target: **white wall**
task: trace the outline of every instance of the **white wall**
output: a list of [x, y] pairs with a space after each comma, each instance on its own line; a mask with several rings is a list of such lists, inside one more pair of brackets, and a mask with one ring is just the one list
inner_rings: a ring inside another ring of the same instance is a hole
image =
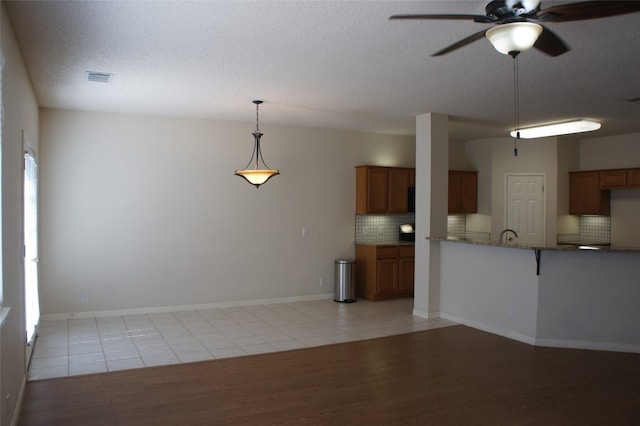
[[420, 159], [416, 165], [416, 230], [415, 253], [416, 258], [414, 288], [414, 314], [426, 317], [437, 315], [439, 308], [439, 282], [440, 247], [438, 243], [426, 240], [427, 237], [439, 236], [444, 237], [447, 232], [447, 206], [449, 157], [449, 124], [447, 115], [428, 113], [416, 116], [416, 158]]
[[[282, 171], [258, 190], [232, 173], [247, 164], [253, 145], [253, 124], [186, 119], [77, 112], [45, 109], [41, 111], [41, 269], [42, 309], [44, 314], [102, 311], [321, 295], [333, 292], [334, 259], [354, 257], [355, 165], [366, 164], [413, 167], [416, 163], [414, 138], [272, 125], [268, 123], [268, 104], [264, 104], [261, 123], [263, 152], [267, 164]], [[308, 228], [308, 237], [302, 237], [302, 227]], [[82, 293], [88, 293], [88, 302], [82, 303]], [[319, 287], [320, 277], [327, 281], [324, 288]]]
[[32, 149], [38, 154], [38, 108], [21, 55], [14, 37], [12, 28], [4, 9], [4, 4], [0, 4], [0, 46], [6, 61], [2, 81], [2, 93], [3, 115], [1, 150], [2, 172], [2, 305], [11, 307], [11, 311], [2, 329], [0, 347], [1, 370], [0, 397], [0, 424], [7, 425], [14, 421], [17, 403], [26, 377], [24, 335], [24, 297], [22, 255], [23, 240], [22, 219], [22, 185], [23, 163], [22, 135], [24, 131], [33, 144]]
[[587, 139], [580, 140], [579, 162], [580, 170], [610, 169], [623, 168], [635, 168], [640, 167], [640, 144], [637, 143], [640, 137], [640, 133], [607, 137]]
[[[640, 168], [640, 145], [638, 141], [640, 137], [640, 133], [609, 137], [580, 140], [580, 160], [579, 164], [580, 170], [592, 170], [626, 168]], [[640, 246], [640, 229], [637, 225], [637, 219], [640, 215], [640, 190], [612, 190], [611, 195], [611, 242], [616, 245], [636, 247]]]
[[640, 290], [637, 277], [640, 273], [639, 253], [621, 252], [567, 251], [542, 250], [540, 260], [540, 275], [536, 275], [536, 260], [533, 250], [489, 246], [449, 242], [441, 242], [441, 269], [440, 308], [442, 317], [524, 342], [544, 346], [640, 352], [640, 331], [636, 325], [640, 320], [640, 311], [636, 308]]
[[441, 242], [441, 268], [440, 315], [444, 318], [531, 344], [535, 342], [537, 317], [537, 290], [536, 263], [533, 250], [528, 250], [457, 243], [453, 242]]
[[616, 253], [581, 251], [571, 252], [543, 251], [538, 300], [539, 301], [537, 343], [546, 346], [571, 347], [582, 347], [594, 349], [640, 352], [640, 330], [637, 325], [640, 321], [640, 311], [637, 306], [640, 295], [640, 288], [638, 280], [640, 273], [640, 253]]
[[477, 140], [465, 143], [465, 151], [470, 163], [470, 170], [478, 170], [478, 210], [477, 214], [468, 214], [466, 217], [466, 227], [467, 231], [478, 232], [491, 232], [492, 226], [492, 196], [493, 192], [492, 183], [492, 165], [493, 161], [492, 156], [492, 140]]

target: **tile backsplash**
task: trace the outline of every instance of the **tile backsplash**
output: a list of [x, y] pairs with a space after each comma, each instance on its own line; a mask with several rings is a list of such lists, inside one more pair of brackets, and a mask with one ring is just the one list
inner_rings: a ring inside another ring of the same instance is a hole
[[455, 238], [473, 240], [485, 240], [487, 241], [491, 239], [491, 232], [477, 232], [467, 231], [466, 226], [466, 214], [457, 214], [455, 215], [448, 215], [447, 220], [447, 236]]
[[557, 240], [559, 244], [611, 244], [611, 218], [608, 216], [579, 216], [579, 230], [577, 234], [559, 234]]
[[399, 238], [399, 228], [401, 224], [411, 223], [415, 223], [415, 213], [407, 213], [409, 214], [391, 215], [355, 215], [355, 244], [380, 244], [397, 242]]
[[466, 215], [461, 214], [459, 215], [448, 215], [447, 220], [447, 235], [450, 237], [461, 238], [465, 238], [466, 228]]
[[[398, 241], [399, 237], [399, 228], [401, 224], [410, 223], [415, 223], [415, 214], [411, 213], [398, 215], [355, 215], [355, 244], [379, 244], [394, 243]], [[447, 234], [449, 237], [473, 239], [474, 240], [490, 240], [491, 234], [488, 232], [470, 232], [466, 231], [466, 219], [465, 215], [449, 215], [447, 225]]]

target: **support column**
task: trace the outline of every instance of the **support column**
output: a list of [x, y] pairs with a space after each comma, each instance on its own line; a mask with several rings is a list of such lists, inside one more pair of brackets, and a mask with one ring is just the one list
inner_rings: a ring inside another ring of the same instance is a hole
[[448, 116], [434, 113], [428, 113], [416, 117], [416, 211], [415, 215], [416, 227], [415, 256], [414, 314], [425, 318], [437, 316], [439, 311], [440, 263], [440, 243], [426, 240], [427, 236], [447, 237], [448, 186], [449, 153]]

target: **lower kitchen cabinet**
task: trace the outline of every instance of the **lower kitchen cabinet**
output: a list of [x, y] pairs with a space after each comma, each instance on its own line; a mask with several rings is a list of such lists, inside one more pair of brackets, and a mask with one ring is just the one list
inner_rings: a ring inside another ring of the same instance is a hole
[[402, 297], [413, 297], [414, 283], [415, 250], [413, 245], [386, 245], [382, 246], [370, 245], [356, 245], [356, 291], [358, 297], [372, 301]]

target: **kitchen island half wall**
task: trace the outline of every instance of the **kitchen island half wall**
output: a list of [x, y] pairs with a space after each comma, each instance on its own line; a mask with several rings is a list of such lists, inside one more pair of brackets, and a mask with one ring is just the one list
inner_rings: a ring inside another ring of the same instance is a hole
[[613, 247], [602, 250], [581, 250], [576, 247], [532, 247], [510, 246], [495, 243], [482, 243], [429, 238], [440, 241], [440, 282], [439, 317], [457, 322], [533, 345], [631, 352], [640, 352], [640, 308], [640, 249], [617, 249]]

